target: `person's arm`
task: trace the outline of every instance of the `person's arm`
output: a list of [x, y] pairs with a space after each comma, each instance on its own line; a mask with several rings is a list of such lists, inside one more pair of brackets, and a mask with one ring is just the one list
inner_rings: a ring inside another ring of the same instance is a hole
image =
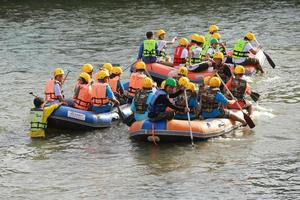
[[248, 44], [247, 43], [245, 48], [247, 52], [248, 51], [255, 55], [257, 54], [258, 50], [255, 50], [251, 44], [249, 41]]
[[165, 97], [161, 100], [166, 103], [167, 107], [173, 108], [172, 109], [177, 111], [180, 112], [185, 112], [185, 108], [181, 108], [176, 106], [170, 102], [170, 101], [167, 97], [163, 96], [161, 97]]
[[224, 69], [224, 72], [226, 76], [231, 78], [232, 77], [232, 73], [228, 65], [226, 65]]
[[117, 87], [120, 94], [123, 95], [124, 93], [124, 87], [121, 81], [122, 80], [118, 80]]
[[245, 93], [248, 95], [252, 94], [251, 93], [251, 87], [247, 82], [246, 89]]
[[107, 85], [106, 90], [107, 99], [108, 97], [114, 104], [119, 105], [120, 103], [119, 102], [114, 95], [109, 85]]
[[54, 87], [54, 91], [55, 95], [58, 99], [60, 102], [65, 102], [63, 96], [61, 92], [61, 89], [58, 83], [56, 83]]
[[139, 48], [138, 56], [137, 60], [143, 59], [142, 58], [143, 52], [144, 44], [142, 43]]
[[156, 56], [159, 55], [159, 52], [157, 43], [155, 43], [155, 48]]
[[171, 98], [174, 98], [178, 96], [184, 92], [185, 91], [181, 89], [175, 92], [176, 93], [169, 94], [170, 99]]
[[166, 44], [174, 44], [177, 39], [177, 37], [175, 37], [170, 41], [166, 41]]
[[215, 95], [215, 100], [216, 102], [226, 106], [226, 105], [231, 104], [232, 104], [236, 101], [232, 100], [228, 100], [221, 92], [217, 92], [216, 97]]

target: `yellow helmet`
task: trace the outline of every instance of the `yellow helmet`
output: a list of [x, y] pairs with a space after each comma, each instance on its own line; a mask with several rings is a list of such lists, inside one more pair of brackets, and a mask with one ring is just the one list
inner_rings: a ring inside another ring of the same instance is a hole
[[164, 89], [166, 82], [166, 80], [165, 80], [163, 81], [162, 82], [160, 87], [162, 88], [160, 89]]
[[177, 73], [179, 75], [187, 76], [188, 72], [187, 68], [183, 66], [182, 66], [178, 68]]
[[234, 73], [238, 75], [239, 74], [245, 74], [245, 68], [243, 66], [239, 65], [237, 65], [234, 70]]
[[217, 25], [210, 25], [208, 29], [209, 32], [212, 33], [217, 32], [219, 29]]
[[121, 67], [113, 67], [112, 72], [112, 74], [117, 75], [119, 75], [123, 73], [123, 71]]
[[82, 67], [82, 72], [90, 73], [93, 72], [93, 66], [91, 64], [87, 63], [88, 64], [84, 64]]
[[255, 35], [251, 32], [248, 32], [245, 36], [249, 41], [256, 40], [256, 39]]
[[136, 70], [145, 70], [146, 68], [146, 64], [142, 61], [140, 61], [136, 63], [135, 66]]
[[109, 77], [109, 74], [107, 70], [101, 70], [96, 74], [96, 78], [97, 80], [107, 78], [105, 77]]
[[63, 75], [64, 73], [63, 69], [61, 68], [55, 68], [53, 72], [54, 73], [54, 77], [59, 75]]
[[143, 88], [145, 88], [149, 89], [153, 87], [153, 82], [151, 78], [147, 77], [143, 80]]
[[111, 63], [104, 63], [102, 66], [103, 69], [107, 69], [109, 72], [110, 74], [112, 71], [112, 69], [113, 67]]
[[195, 41], [200, 43], [204, 43], [205, 41], [205, 37], [201, 36], [203, 35], [199, 35], [197, 36]]
[[186, 38], [181, 38], [179, 41], [179, 45], [183, 46], [187, 46], [189, 43], [188, 39]]
[[79, 77], [82, 78], [87, 82], [88, 82], [92, 79], [91, 78], [89, 74], [85, 72], [81, 72]]
[[214, 59], [222, 59], [223, 61], [224, 57], [224, 56], [222, 52], [216, 52], [213, 56]]
[[216, 32], [217, 33], [213, 33], [212, 37], [218, 40], [222, 39], [221, 38], [221, 35], [220, 34]]
[[190, 82], [189, 82], [187, 86], [187, 90], [192, 90], [190, 91], [195, 92], [196, 88], [196, 85], [194, 83]]
[[166, 34], [166, 32], [165, 31], [161, 29], [162, 30], [158, 30], [156, 34], [157, 36], [158, 37], [159, 37], [164, 34]]
[[191, 40], [192, 40], [196, 41], [198, 36], [200, 35], [198, 34], [192, 34], [191, 36]]
[[178, 81], [179, 86], [183, 86], [183, 87], [187, 88], [187, 87], [189, 83], [189, 79], [186, 77], [181, 77]]
[[209, 82], [211, 78], [210, 76], [208, 76], [204, 77], [204, 81], [203, 79], [204, 85], [209, 85]]
[[220, 87], [221, 84], [221, 80], [217, 77], [212, 77], [209, 82], [209, 86], [212, 87]]

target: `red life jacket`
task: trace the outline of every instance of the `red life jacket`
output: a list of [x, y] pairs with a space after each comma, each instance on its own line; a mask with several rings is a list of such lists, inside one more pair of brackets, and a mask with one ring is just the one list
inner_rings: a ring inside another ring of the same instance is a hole
[[97, 107], [105, 105], [109, 103], [110, 102], [108, 98], [107, 97], [106, 92], [106, 88], [108, 84], [106, 83], [101, 83], [97, 82], [99, 83], [94, 83], [92, 87], [92, 105]]
[[74, 107], [83, 110], [88, 110], [89, 107], [91, 103], [92, 95], [91, 86], [88, 84], [78, 84], [77, 86], [79, 90], [78, 95], [73, 98], [74, 102]]
[[175, 49], [174, 53], [173, 66], [179, 66], [181, 64], [185, 64], [186, 62], [186, 58], [181, 58], [182, 52], [185, 48], [186, 47], [181, 46], [177, 46]]

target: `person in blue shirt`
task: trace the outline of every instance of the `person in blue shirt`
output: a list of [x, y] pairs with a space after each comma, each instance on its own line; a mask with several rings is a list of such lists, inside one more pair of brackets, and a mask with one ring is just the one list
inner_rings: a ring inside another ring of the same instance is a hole
[[140, 45], [139, 50], [138, 56], [137, 60], [139, 61], [143, 60], [142, 61], [147, 64], [152, 63], [158, 62], [157, 61], [157, 55], [159, 54], [158, 47], [157, 43], [153, 38], [154, 33], [151, 31], [149, 32], [147, 32], [146, 35], [147, 39], [143, 41], [144, 42]]
[[201, 95], [201, 106], [202, 116], [204, 119], [213, 118], [228, 118], [234, 121], [238, 121], [242, 123], [244, 127], [245, 126], [247, 125], [246, 121], [243, 119], [225, 109], [224, 109], [220, 106], [226, 106], [229, 104], [234, 104], [236, 100], [229, 100], [221, 93], [219, 88], [221, 84], [221, 80], [217, 77], [210, 78], [209, 85]]

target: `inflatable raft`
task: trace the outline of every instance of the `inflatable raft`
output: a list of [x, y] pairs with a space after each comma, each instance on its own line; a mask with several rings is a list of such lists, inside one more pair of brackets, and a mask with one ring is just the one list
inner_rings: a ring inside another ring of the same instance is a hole
[[[48, 128], [71, 129], [82, 130], [91, 129], [104, 128], [109, 127], [120, 120], [120, 116], [119, 116], [117, 108], [113, 108], [113, 110], [109, 112], [97, 114], [91, 111], [87, 111], [81, 110], [74, 108], [65, 106], [61, 106], [54, 111], [48, 120]], [[129, 105], [127, 104], [120, 106], [120, 108], [125, 117], [129, 116], [132, 112]]]
[[[154, 142], [189, 142], [191, 141], [189, 128], [189, 124], [187, 120], [178, 120], [174, 119], [169, 121], [163, 120], [154, 123], [149, 120], [135, 122], [129, 129], [129, 138], [135, 141]], [[191, 124], [194, 141], [205, 140], [214, 137], [220, 136], [240, 127], [241, 123], [232, 121], [228, 119], [222, 118], [214, 118], [216, 119], [196, 120], [191, 121]], [[242, 111], [233, 111], [241, 117], [243, 116]]]
[[[169, 77], [173, 77], [177, 76], [177, 69], [173, 67], [171, 67], [158, 63], [152, 63], [150, 64], [146, 64], [147, 70], [156, 82], [160, 82], [168, 78]], [[211, 67], [210, 66], [207, 70], [207, 63], [203, 62], [199, 67], [201, 68], [203, 65], [205, 69], [204, 71], [196, 72], [198, 70], [193, 70], [188, 72], [188, 78], [193, 82], [197, 83], [202, 77], [209, 76], [213, 75], [213, 68]], [[250, 55], [250, 57], [254, 57], [258, 59], [259, 61], [262, 66], [265, 60], [265, 57], [262, 51], [260, 51], [255, 55]], [[248, 65], [249, 66], [245, 66], [246, 70], [246, 75], [250, 76], [255, 74], [256, 73], [256, 69], [254, 66]], [[231, 70], [233, 71], [234, 69], [233, 64], [228, 64], [231, 66]]]

